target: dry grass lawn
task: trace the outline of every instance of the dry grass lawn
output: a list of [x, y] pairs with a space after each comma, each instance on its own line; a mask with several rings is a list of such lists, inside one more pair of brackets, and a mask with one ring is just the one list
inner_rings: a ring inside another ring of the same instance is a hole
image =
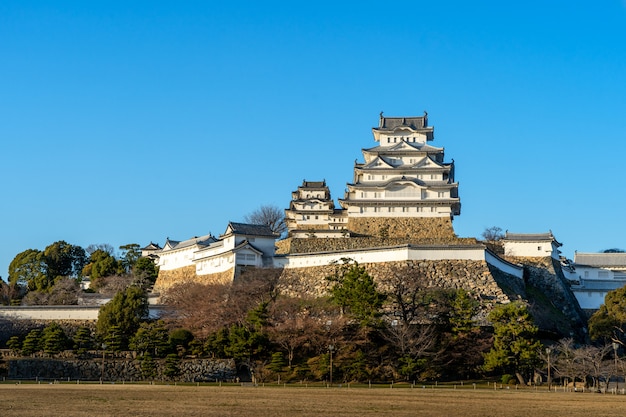
[[279, 416], [435, 416], [464, 416], [473, 417], [504, 416], [508, 417], [549, 416], [587, 417], [591, 415], [605, 417], [626, 415], [626, 396], [590, 393], [557, 393], [544, 391], [423, 389], [419, 388], [342, 388], [266, 387], [134, 385], [120, 385], [24, 384], [18, 385], [0, 384], [0, 415], [4, 417], [25, 416], [91, 416], [254, 416], [258, 417]]

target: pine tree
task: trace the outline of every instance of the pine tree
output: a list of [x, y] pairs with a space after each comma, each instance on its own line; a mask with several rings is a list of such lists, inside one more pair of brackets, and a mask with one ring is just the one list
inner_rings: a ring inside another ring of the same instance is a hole
[[83, 326], [83, 327], [78, 328], [72, 340], [73, 342], [73, 349], [77, 351], [78, 354], [84, 354], [88, 350], [93, 348], [93, 338], [91, 332], [89, 328]]
[[[128, 341], [137, 331], [142, 321], [148, 317], [148, 305], [146, 296], [142, 289], [135, 287], [130, 287], [123, 291], [117, 293], [113, 299], [101, 307], [99, 312], [97, 324], [97, 332], [100, 338], [106, 342], [111, 350], [122, 350], [128, 348]], [[106, 341], [112, 337], [113, 331], [117, 334], [116, 339], [114, 344]]]
[[180, 374], [180, 359], [177, 354], [168, 354], [165, 359], [165, 364], [163, 372], [164, 375], [169, 378], [174, 378]]
[[141, 367], [142, 375], [146, 378], [154, 378], [156, 375], [156, 365], [153, 358], [150, 354], [145, 354], [141, 356]]
[[50, 355], [56, 354], [64, 350], [67, 346], [67, 337], [64, 331], [57, 323], [53, 322], [44, 328], [41, 337], [41, 347], [43, 348], [44, 352]]
[[488, 371], [498, 370], [504, 373], [516, 374], [521, 383], [525, 382], [539, 362], [538, 352], [542, 344], [534, 338], [538, 331], [526, 306], [518, 302], [498, 306], [491, 311], [488, 318], [492, 322], [494, 330], [494, 340], [492, 349], [484, 355], [485, 362], [483, 368]]
[[17, 354], [21, 353], [22, 343], [20, 340], [19, 336], [15, 335], [9, 338], [7, 342], [7, 346], [13, 353]]
[[376, 325], [381, 314], [381, 308], [387, 296], [378, 291], [377, 286], [373, 279], [367, 272], [364, 267], [359, 266], [357, 262], [347, 263], [342, 266], [339, 272], [333, 276], [326, 278], [330, 281], [336, 283], [331, 290], [331, 295], [334, 302], [342, 308], [345, 312], [350, 314], [364, 326], [371, 326]]
[[22, 353], [25, 355], [31, 355], [41, 350], [40, 347], [41, 331], [37, 329], [33, 329], [26, 336], [22, 345]]

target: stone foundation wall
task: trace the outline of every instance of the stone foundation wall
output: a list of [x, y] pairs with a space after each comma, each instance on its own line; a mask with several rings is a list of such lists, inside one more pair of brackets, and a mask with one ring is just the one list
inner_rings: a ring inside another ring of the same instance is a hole
[[[484, 318], [495, 304], [507, 303], [520, 297], [516, 292], [523, 291], [523, 282], [517, 278], [509, 276], [500, 271], [496, 274], [492, 273], [487, 263], [483, 261], [455, 260], [441, 260], [437, 261], [420, 260], [411, 261], [361, 264], [379, 284], [382, 291], [387, 287], [389, 278], [400, 275], [406, 276], [421, 282], [424, 287], [451, 289], [464, 289], [472, 293], [481, 303], [481, 317]], [[285, 293], [291, 295], [300, 295], [319, 296], [328, 295], [329, 284], [326, 278], [334, 273], [339, 266], [329, 265], [325, 266], [284, 269], [279, 282], [279, 288]]]
[[196, 269], [195, 265], [192, 265], [172, 270], [160, 270], [153, 289], [154, 292], [163, 292], [175, 284], [187, 282], [193, 282], [196, 278]]
[[176, 284], [193, 282], [192, 283], [212, 284], [210, 283], [229, 283], [233, 281], [235, 272], [234, 267], [228, 270], [223, 272], [213, 274], [197, 275], [196, 272], [195, 266], [188, 266], [176, 270], [160, 271], [154, 286], [154, 292], [163, 293]]
[[452, 224], [452, 220], [448, 217], [414, 218], [360, 217], [356, 218], [349, 218], [347, 228], [350, 232], [364, 236], [384, 238], [386, 237], [395, 238], [400, 238], [413, 240], [428, 239], [437, 239], [443, 241], [452, 240], [456, 238]]
[[[506, 256], [505, 258], [511, 262], [524, 265], [524, 278], [528, 285], [536, 288], [549, 297], [549, 301], [552, 307], [561, 312], [569, 321], [569, 325], [571, 329], [570, 336], [574, 336], [580, 340], [584, 340], [588, 337], [585, 331], [586, 327], [587, 315], [580, 307], [577, 300], [564, 276], [560, 262], [552, 257], [518, 257]], [[565, 329], [556, 328], [551, 330], [556, 333], [563, 332]], [[541, 323], [543, 328], [550, 329], [550, 323]]]
[[196, 277], [195, 281], [204, 284], [223, 284], [230, 283], [233, 281], [235, 274], [235, 270], [236, 269], [232, 268], [223, 272], [211, 274], [199, 275]]
[[396, 238], [360, 237], [352, 237], [350, 238], [289, 238], [278, 242], [276, 253], [281, 254], [311, 253], [322, 252], [343, 251], [357, 249], [382, 247], [403, 245], [412, 243], [414, 244], [427, 245], [431, 244], [436, 245], [447, 244], [454, 245], [470, 245], [478, 243], [475, 238], [451, 238], [445, 241], [437, 238], [424, 238], [420, 239]]

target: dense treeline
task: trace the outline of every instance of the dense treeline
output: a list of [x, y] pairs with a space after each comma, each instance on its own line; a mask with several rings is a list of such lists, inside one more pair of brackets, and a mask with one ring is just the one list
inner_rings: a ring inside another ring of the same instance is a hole
[[[420, 280], [401, 271], [379, 284], [360, 265], [347, 261], [336, 266], [336, 274], [327, 278], [330, 296], [310, 298], [278, 292], [278, 271], [269, 269], [248, 271], [231, 285], [186, 283], [169, 290], [167, 301], [175, 311], [174, 323], [193, 332], [198, 342], [194, 346], [194, 353], [219, 358], [233, 358], [250, 369], [257, 379], [279, 378], [283, 380], [302, 379], [328, 380], [331, 376], [331, 356], [334, 381], [401, 380], [407, 381], [468, 378], [480, 377], [491, 371], [520, 373], [527, 381], [540, 361], [536, 356], [527, 359], [526, 349], [536, 349], [538, 344], [531, 329], [523, 328], [521, 332], [511, 323], [509, 327], [519, 341], [516, 352], [521, 358], [515, 362], [493, 359], [489, 368], [484, 366], [484, 358], [495, 348], [494, 358], [499, 354], [508, 357], [508, 352], [502, 353], [497, 349], [511, 349], [503, 340], [499, 348], [494, 343], [500, 336], [474, 322], [480, 304], [465, 290], [448, 290], [424, 287]], [[513, 315], [526, 308], [516, 304]], [[521, 342], [529, 339], [528, 346]]]
[[182, 283], [169, 290], [165, 301], [171, 308], [171, 314], [159, 320], [149, 320], [146, 293], [156, 278], [158, 271], [150, 259], [140, 257], [139, 246], [134, 244], [122, 246], [118, 256], [110, 245], [93, 245], [85, 249], [59, 241], [40, 251], [31, 249], [18, 254], [9, 267], [9, 284], [4, 284], [1, 292], [3, 304], [76, 304], [82, 277], [90, 277], [93, 290], [114, 297], [103, 306], [95, 329], [80, 328], [68, 335], [55, 323], [28, 333], [11, 337], [6, 346], [21, 355], [43, 354], [52, 356], [71, 349], [79, 356], [94, 350], [118, 351], [131, 350], [137, 352], [145, 377], [155, 370], [154, 360], [166, 358], [169, 375], [175, 376], [178, 362], [185, 357], [233, 358], [256, 379], [360, 381], [424, 381], [497, 377], [505, 383], [525, 383], [545, 379], [549, 364], [552, 378], [586, 383], [598, 388], [606, 381], [626, 373], [621, 357], [626, 337], [626, 288], [610, 292], [601, 308], [589, 320], [591, 344], [583, 344], [571, 339], [539, 341], [539, 331], [526, 305], [521, 301], [495, 307], [488, 316], [489, 326], [479, 326], [476, 320], [480, 305], [474, 295], [466, 291], [427, 287], [418, 271], [396, 270], [387, 277], [375, 279], [360, 265], [347, 259], [336, 265], [335, 273], [326, 279], [328, 297], [308, 297], [287, 291], [279, 286], [279, 270], [250, 268], [232, 283], [204, 285], [196, 283]]
[[88, 278], [91, 282], [89, 292], [96, 292], [111, 296], [131, 285], [148, 288], [155, 282], [159, 270], [151, 259], [141, 257], [139, 244], [131, 244], [120, 246], [120, 254], [115, 254], [114, 248], [107, 244], [91, 245], [86, 248], [70, 244], [64, 241], [57, 241], [48, 246], [42, 251], [35, 249], [28, 249], [18, 254], [9, 265], [8, 283], [0, 282], [0, 304], [9, 305], [68, 305], [77, 304], [81, 292], [80, 285], [82, 280]]

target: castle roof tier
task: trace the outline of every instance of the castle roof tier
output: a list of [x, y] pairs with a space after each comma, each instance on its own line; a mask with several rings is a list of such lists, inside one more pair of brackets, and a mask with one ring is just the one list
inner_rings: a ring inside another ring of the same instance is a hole
[[380, 145], [362, 150], [364, 163], [355, 162], [353, 183], [348, 183], [344, 198], [338, 201], [349, 217], [447, 217], [451, 219], [460, 213], [460, 200], [458, 196], [458, 184], [454, 179], [454, 161], [448, 163], [444, 162], [444, 149], [426, 143], [434, 139], [434, 128], [428, 125], [427, 115], [414, 117], [384, 117], [381, 112], [379, 126], [372, 129], [374, 139]]

